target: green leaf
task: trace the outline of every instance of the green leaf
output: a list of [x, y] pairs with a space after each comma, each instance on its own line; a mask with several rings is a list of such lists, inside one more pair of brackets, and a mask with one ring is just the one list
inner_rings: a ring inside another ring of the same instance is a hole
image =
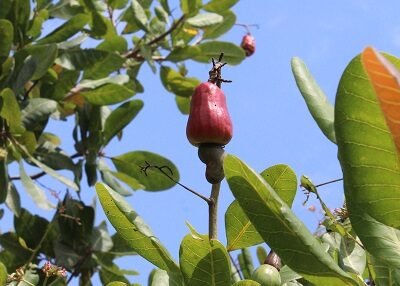
[[34, 130], [36, 125], [43, 121], [47, 121], [50, 115], [57, 110], [57, 103], [56, 101], [44, 98], [33, 98], [29, 100], [28, 104], [22, 111], [22, 120], [24, 127], [28, 130]]
[[172, 93], [176, 95], [184, 97], [188, 97], [193, 94], [194, 90], [200, 83], [200, 82], [197, 78], [191, 77], [190, 78], [182, 76], [179, 72], [176, 71], [171, 68], [162, 65], [160, 73], [161, 80], [165, 88]]
[[45, 219], [37, 215], [33, 215], [28, 211], [26, 209], [22, 209], [20, 216], [14, 218], [14, 225], [16, 234], [24, 240], [28, 248], [35, 249], [39, 245], [46, 230], [49, 226], [49, 222]]
[[21, 203], [19, 194], [14, 185], [12, 183], [8, 185], [8, 190], [7, 197], [5, 202], [7, 206], [12, 212], [17, 218], [20, 215], [21, 211]]
[[341, 268], [346, 271], [355, 273], [358, 275], [362, 275], [365, 269], [366, 265], [366, 253], [364, 249], [358, 244], [354, 240], [347, 237], [342, 237], [340, 244], [339, 253], [339, 261]]
[[[310, 233], [305, 225], [294, 215], [290, 209], [270, 186], [258, 174], [237, 158], [229, 154], [224, 161], [224, 170], [230, 188], [234, 196], [250, 220], [264, 240], [281, 258], [290, 267], [295, 271], [303, 276], [307, 280], [317, 285], [362, 285], [352, 279], [349, 275], [339, 268], [333, 259], [327, 254], [319, 241]], [[320, 273], [324, 273], [323, 277]]]
[[[78, 50], [72, 50], [64, 51], [63, 53], [56, 61], [57, 64], [67, 69], [72, 70], [85, 70], [85, 78], [103, 78], [107, 76], [111, 72], [123, 65], [124, 60], [118, 54], [111, 52], [101, 50], [93, 49], [80, 49]], [[99, 76], [104, 74], [104, 76]]]
[[[373, 89], [364, 70], [359, 55], [348, 65], [340, 81], [335, 106], [335, 128], [340, 160], [344, 176], [344, 185], [347, 207], [349, 211], [352, 226], [369, 253], [384, 260], [388, 264], [395, 268], [400, 268], [400, 231], [400, 207], [397, 202], [400, 198], [400, 164], [395, 144], [387, 126]], [[393, 57], [387, 55], [388, 59], [398, 67], [400, 67], [399, 61]]]
[[247, 216], [243, 211], [238, 202], [235, 199], [228, 208], [225, 214], [225, 224], [227, 240], [227, 251], [231, 251], [259, 244], [264, 242], [263, 238], [260, 235], [254, 227], [249, 220]]
[[244, 279], [246, 280], [242, 280], [237, 282], [231, 285], [234, 286], [260, 286], [262, 285], [257, 282], [252, 280], [250, 280]]
[[19, 145], [18, 148], [22, 150], [24, 154], [28, 157], [30, 161], [36, 165], [39, 168], [49, 175], [67, 186], [72, 189], [77, 191], [79, 188], [76, 183], [75, 183], [66, 177], [60, 174], [56, 171], [41, 162], [32, 156], [23, 146]]
[[374, 276], [374, 281], [376, 284], [376, 286], [400, 286], [400, 270], [398, 269], [392, 268], [392, 269], [383, 263], [383, 261], [371, 256], [371, 263], [376, 276], [375, 278]]
[[89, 18], [88, 15], [84, 14], [78, 14], [72, 18], [54, 30], [49, 34], [45, 37], [41, 39], [37, 42], [38, 44], [57, 43], [67, 40], [74, 35], [83, 29], [84, 26], [89, 22]]
[[143, 101], [139, 100], [133, 100], [124, 103], [118, 107], [114, 110], [112, 112], [107, 118], [105, 122], [104, 129], [104, 145], [106, 145], [112, 138], [123, 130], [136, 116], [143, 107]]
[[188, 16], [196, 15], [202, 5], [202, 1], [200, 0], [180, 0], [180, 4], [183, 15], [184, 14]]
[[100, 37], [106, 34], [107, 32], [107, 26], [103, 17], [100, 13], [93, 11], [91, 14], [91, 34], [96, 37]]
[[256, 253], [258, 260], [258, 261], [260, 265], [263, 264], [267, 257], [267, 252], [263, 246], [257, 246]]
[[222, 23], [211, 26], [204, 29], [203, 39], [213, 39], [217, 38], [221, 36], [227, 32], [233, 27], [236, 22], [236, 15], [232, 12], [233, 11], [227, 10], [223, 12], [218, 13], [223, 17], [223, 21]]
[[285, 283], [296, 280], [302, 278], [302, 276], [298, 274], [291, 269], [286, 265], [285, 265], [281, 268], [280, 273], [282, 286]]
[[145, 11], [141, 5], [137, 0], [132, 0], [131, 5], [131, 10], [132, 8], [135, 23], [142, 29], [145, 31], [147, 31], [147, 16]]
[[56, 207], [52, 204], [50, 202], [47, 198], [45, 192], [36, 185], [33, 181], [26, 173], [22, 161], [19, 161], [19, 170], [22, 184], [27, 193], [29, 194], [37, 206], [43, 209], [49, 210], [54, 208]]
[[10, 128], [11, 132], [15, 133], [19, 133], [23, 131], [22, 127], [22, 123], [21, 114], [20, 108], [16, 98], [12, 90], [8, 88], [6, 88], [1, 91], [0, 96], [0, 116], [6, 120], [8, 125]]
[[288, 166], [283, 164], [279, 164], [268, 168], [261, 172], [260, 174], [264, 179], [288, 206], [291, 207], [296, 194], [297, 188], [297, 179], [296, 175], [292, 169]]
[[94, 89], [106, 84], [116, 84], [123, 85], [129, 82], [129, 76], [125, 75], [114, 75], [116, 76], [112, 76], [96, 80], [82, 80], [78, 85], [79, 89], [80, 88]]
[[8, 278], [8, 274], [6, 266], [1, 262], [0, 263], [0, 285], [6, 285], [7, 279]]
[[57, 57], [58, 53], [57, 45], [55, 44], [49, 44], [47, 45], [36, 45], [33, 47], [29, 49], [29, 53], [32, 55], [32, 59], [35, 63], [35, 70], [31, 78], [31, 80], [37, 80], [43, 77], [47, 72], [49, 68], [53, 66], [54, 62]]
[[252, 260], [251, 254], [248, 248], [243, 248], [238, 256], [239, 265], [243, 275], [244, 279], [250, 279], [254, 270], [254, 266]]
[[3, 63], [5, 58], [7, 58], [10, 52], [13, 42], [13, 37], [14, 31], [12, 23], [9, 21], [4, 19], [0, 19], [0, 61], [1, 65]]
[[107, 225], [105, 221], [103, 221], [100, 225], [94, 228], [92, 232], [90, 241], [92, 250], [102, 252], [107, 252], [111, 250], [113, 246], [113, 243], [107, 229]]
[[245, 53], [242, 48], [234, 44], [229, 42], [217, 41], [209, 41], [198, 45], [201, 50], [201, 54], [195, 57], [194, 60], [200, 62], [208, 63], [212, 57], [218, 59], [221, 53], [224, 53], [223, 61], [229, 64], [234, 65], [240, 64], [245, 58]]
[[[158, 191], [168, 189], [174, 186], [179, 180], [179, 172], [173, 163], [169, 160], [157, 154], [146, 151], [132, 151], [119, 156], [111, 158], [118, 171], [136, 179], [144, 186], [146, 191]], [[169, 178], [170, 176], [174, 181]], [[157, 168], [158, 166], [161, 170]], [[165, 174], [169, 176], [168, 178]]]
[[294, 76], [298, 87], [303, 97], [312, 116], [325, 136], [334, 143], [336, 143], [336, 140], [334, 126], [334, 109], [333, 105], [329, 103], [327, 98], [323, 91], [322, 91], [302, 60], [300, 58], [294, 57], [291, 62], [292, 70]]
[[223, 19], [224, 19], [221, 15], [214, 13], [202, 13], [197, 15], [186, 20], [186, 23], [194, 27], [199, 28], [204, 28], [213, 25], [217, 24], [222, 23]]
[[122, 197], [111, 189], [106, 185], [98, 182], [95, 187], [101, 204], [107, 217], [118, 233], [126, 242], [134, 250], [145, 259], [162, 269], [179, 276], [180, 271], [178, 266], [177, 266], [168, 252], [165, 248], [154, 235], [149, 228], [144, 222], [142, 218], [134, 211]]
[[150, 274], [148, 281], [148, 286], [171, 286], [168, 274], [165, 270], [159, 269], [153, 269]]
[[190, 107], [191, 97], [175, 96], [175, 100], [178, 108], [181, 113], [186, 115], [189, 114], [190, 110]]
[[109, 105], [118, 103], [132, 97], [135, 93], [134, 91], [122, 85], [116, 84], [106, 84], [104, 85], [92, 90], [82, 91], [80, 94], [90, 103], [96, 105]]
[[109, 283], [108, 282], [107, 286], [128, 286], [128, 284], [124, 282], [116, 281], [114, 281]]
[[199, 55], [201, 51], [199, 47], [195, 46], [187, 46], [185, 47], [178, 47], [172, 50], [170, 54], [165, 59], [173, 62], [178, 62], [193, 58], [198, 55]]
[[208, 235], [203, 235], [200, 237], [195, 237], [188, 233], [184, 238], [181, 244], [179, 252], [181, 270], [183, 274], [185, 281], [188, 286], [205, 285], [231, 285], [230, 281], [231, 265], [229, 256], [224, 247], [219, 241], [215, 239], [209, 240]]
[[[264, 242], [263, 239], [251, 223], [237, 201], [234, 201], [228, 208], [225, 217], [225, 223], [227, 238], [227, 250], [230, 251], [237, 249], [249, 247]], [[292, 169], [288, 165], [279, 164], [266, 169], [260, 174], [268, 184], [272, 187], [285, 203], [291, 206], [297, 189], [297, 181], [296, 176]]]
[[207, 11], [214, 12], [218, 13], [223, 12], [229, 9], [236, 4], [239, 0], [212, 0], [203, 6], [203, 9]]

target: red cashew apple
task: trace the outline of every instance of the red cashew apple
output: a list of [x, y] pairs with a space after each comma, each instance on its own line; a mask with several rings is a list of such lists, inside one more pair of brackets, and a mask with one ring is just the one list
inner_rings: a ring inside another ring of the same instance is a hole
[[255, 51], [256, 46], [255, 39], [251, 34], [245, 34], [247, 35], [243, 36], [241, 44], [242, 49], [244, 50], [247, 57], [251, 56]]
[[189, 116], [187, 124], [186, 133], [188, 139], [191, 144], [195, 146], [199, 146], [202, 144], [214, 144], [222, 146], [227, 144], [231, 140], [233, 131], [232, 124], [227, 108], [225, 96], [222, 90], [216, 85], [210, 82], [204, 82], [197, 86], [192, 97]]

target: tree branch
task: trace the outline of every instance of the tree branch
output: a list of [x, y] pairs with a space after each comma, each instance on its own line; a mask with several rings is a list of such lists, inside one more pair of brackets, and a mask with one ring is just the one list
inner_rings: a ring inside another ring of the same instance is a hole
[[[151, 45], [156, 43], [160, 41], [170, 34], [181, 25], [185, 18], [185, 15], [182, 15], [177, 21], [173, 23], [169, 29], [157, 37], [145, 44], [147, 45]], [[126, 58], [136, 58], [138, 55], [140, 51], [140, 49], [136, 48], [134, 50], [130, 51], [123, 56]]]
[[217, 224], [217, 218], [218, 204], [218, 200], [220, 189], [220, 184], [222, 183], [215, 183], [217, 184], [212, 184], [211, 194], [209, 200], [209, 239], [217, 239], [217, 229], [218, 231]]

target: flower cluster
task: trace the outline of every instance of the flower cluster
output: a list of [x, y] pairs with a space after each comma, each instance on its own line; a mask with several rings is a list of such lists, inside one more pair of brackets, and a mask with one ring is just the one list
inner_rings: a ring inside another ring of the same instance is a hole
[[55, 276], [61, 277], [65, 277], [67, 274], [66, 269], [62, 267], [60, 267], [56, 265], [51, 264], [48, 260], [43, 267], [42, 270], [45, 273], [46, 277]]

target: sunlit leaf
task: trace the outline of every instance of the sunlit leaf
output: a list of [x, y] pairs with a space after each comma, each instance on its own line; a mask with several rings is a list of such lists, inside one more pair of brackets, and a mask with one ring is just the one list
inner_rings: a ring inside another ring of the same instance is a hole
[[221, 53], [224, 53], [223, 61], [229, 64], [234, 65], [240, 64], [245, 58], [245, 53], [242, 48], [234, 44], [229, 42], [215, 41], [209, 41], [198, 45], [201, 50], [201, 54], [195, 57], [194, 60], [205, 63], [209, 63], [212, 57], [218, 59]]
[[175, 182], [179, 181], [179, 173], [175, 165], [169, 160], [157, 154], [146, 151], [132, 151], [119, 156], [111, 158], [114, 164], [119, 172], [124, 173], [138, 180], [138, 182], [144, 186], [146, 191], [158, 191], [168, 189], [174, 186]]
[[[351, 277], [338, 267], [334, 260], [327, 254], [319, 241], [310, 233], [305, 225], [294, 215], [290, 209], [270, 186], [255, 172], [244, 163], [232, 155], [228, 155], [224, 161], [224, 170], [231, 191], [250, 220], [264, 240], [281, 258], [290, 267], [309, 281], [318, 285], [363, 285], [351, 279]], [[319, 275], [324, 272], [323, 276]]]
[[[227, 250], [230, 251], [237, 249], [248, 247], [264, 242], [263, 239], [251, 223], [247, 216], [243, 211], [238, 202], [234, 201], [228, 208], [225, 215], [225, 223], [227, 238]], [[268, 184], [272, 187], [285, 203], [291, 206], [297, 189], [297, 181], [296, 176], [292, 169], [288, 165], [279, 164], [266, 169], [260, 174]]]
[[242, 280], [237, 282], [231, 285], [234, 286], [260, 286], [262, 285], [257, 282], [253, 280], [249, 280], [245, 279], [246, 280]]
[[0, 107], [0, 116], [6, 120], [10, 128], [11, 132], [15, 132], [18, 133], [22, 131], [21, 128], [22, 126], [21, 111], [18, 103], [16, 97], [11, 89], [5, 87], [0, 93], [0, 98], [1, 102]]
[[[344, 72], [339, 84], [335, 107], [335, 128], [337, 141], [339, 149], [339, 156], [344, 176], [344, 185], [347, 207], [349, 211], [352, 226], [369, 253], [384, 260], [388, 265], [399, 268], [400, 264], [400, 213], [400, 169], [399, 157], [390, 131], [387, 125], [374, 90], [362, 64], [360, 55], [351, 61]], [[395, 66], [400, 66], [399, 60], [391, 56], [386, 56]]]
[[202, 28], [221, 23], [224, 19], [221, 15], [213, 13], [200, 13], [202, 14], [197, 14], [197, 15], [187, 19], [186, 22], [187, 23], [192, 26], [198, 28]]
[[193, 237], [190, 233], [184, 237], [184, 238], [181, 244], [179, 253], [180, 261], [180, 266], [187, 285], [195, 286], [198, 285], [217, 285], [226, 286], [231, 285], [230, 280], [230, 263], [229, 256], [224, 247], [219, 241], [214, 239], [209, 240], [208, 235], [203, 235], [200, 237]]
[[386, 265], [383, 261], [372, 256], [371, 259], [371, 263], [376, 276], [374, 277], [374, 281], [376, 286], [399, 286], [400, 284], [400, 272], [399, 268], [391, 268]]
[[39, 122], [47, 120], [51, 114], [57, 110], [57, 103], [56, 101], [44, 98], [33, 98], [29, 100], [28, 104], [22, 111], [22, 120], [24, 125], [27, 130], [33, 130], [34, 128]]
[[19, 161], [19, 169], [22, 185], [23, 185], [25, 190], [31, 197], [38, 207], [49, 210], [49, 209], [53, 209], [55, 206], [48, 200], [46, 195], [44, 191], [37, 186], [33, 181], [27, 174], [24, 168], [23, 163], [22, 161]]
[[306, 103], [311, 114], [321, 130], [326, 137], [334, 143], [336, 143], [336, 140], [334, 126], [334, 109], [333, 105], [329, 103], [327, 98], [323, 91], [322, 91], [302, 60], [300, 58], [294, 57], [291, 62], [292, 70], [294, 76], [298, 87]]
[[177, 266], [168, 252], [151, 231], [140, 216], [135, 212], [123, 198], [107, 186], [101, 183], [96, 183], [96, 191], [102, 206], [107, 217], [122, 238], [124, 238], [128, 245], [140, 255], [158, 267], [169, 272], [178, 277], [180, 272], [179, 267]]
[[135, 22], [140, 28], [146, 31], [147, 29], [147, 16], [143, 8], [140, 3], [136, 0], [132, 0], [131, 3], [131, 8], [133, 12]]
[[203, 6], [203, 9], [207, 11], [219, 13], [219, 12], [223, 12], [229, 9], [236, 4], [239, 0], [212, 0]]
[[0, 285], [6, 285], [7, 279], [8, 278], [8, 274], [6, 266], [1, 262], [0, 263]]
[[223, 22], [219, 24], [213, 25], [209, 27], [204, 28], [204, 32], [203, 37], [205, 39], [214, 39], [219, 37], [227, 32], [233, 27], [236, 22], [236, 15], [230, 10], [226, 10], [224, 11], [219, 13], [223, 18]]
[[175, 96], [175, 101], [179, 110], [182, 114], [189, 114], [190, 110], [190, 107], [191, 97]]
[[162, 65], [160, 73], [161, 80], [165, 88], [172, 93], [179, 96], [184, 97], [188, 97], [192, 95], [195, 89], [200, 83], [199, 79], [192, 77], [183, 77], [180, 73], [170, 68]]

